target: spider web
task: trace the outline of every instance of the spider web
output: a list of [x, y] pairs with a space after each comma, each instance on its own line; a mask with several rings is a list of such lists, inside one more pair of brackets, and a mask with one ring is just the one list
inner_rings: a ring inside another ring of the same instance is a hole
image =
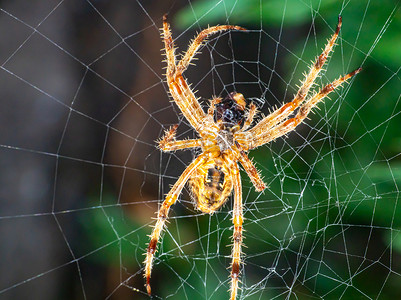
[[[0, 80], [1, 84], [0, 135], [1, 192], [0, 229], [0, 298], [5, 299], [146, 299], [142, 263], [156, 211], [170, 187], [199, 151], [159, 152], [155, 142], [171, 124], [179, 124], [177, 139], [196, 137], [194, 132], [169, 97], [163, 74], [160, 33], [162, 15], [168, 12], [176, 44], [182, 53], [196, 32], [209, 25], [228, 23], [248, 27], [249, 33], [227, 32], [212, 37], [185, 74], [205, 108], [212, 95], [223, 96], [235, 89], [258, 105], [263, 115], [292, 98], [303, 75], [334, 31], [339, 13], [343, 16], [343, 24], [337, 46], [314, 90], [361, 66], [365, 69], [321, 104], [297, 130], [250, 153], [269, 188], [261, 193], [256, 193], [246, 175], [242, 171], [245, 230], [244, 266], [238, 299], [394, 298], [400, 293], [401, 251], [399, 189], [401, 175], [400, 100], [400, 8], [396, 1], [205, 1], [167, 1], [155, 4], [148, 1], [5, 1], [0, 1]], [[167, 229], [159, 246], [152, 275], [154, 299], [228, 299], [232, 224], [230, 199], [221, 211], [209, 217], [195, 210], [185, 189], [178, 202], [172, 208]]]

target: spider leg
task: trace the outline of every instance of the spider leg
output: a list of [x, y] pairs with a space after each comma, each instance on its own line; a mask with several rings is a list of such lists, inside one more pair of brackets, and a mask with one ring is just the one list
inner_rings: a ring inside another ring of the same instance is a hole
[[171, 151], [181, 150], [184, 149], [201, 147], [201, 139], [187, 139], [185, 140], [174, 140], [167, 143], [163, 145], [163, 147], [160, 146], [160, 149], [166, 152]]
[[256, 116], [257, 110], [256, 104], [252, 103], [250, 105], [250, 108], [248, 112], [247, 117], [242, 128], [241, 127], [241, 131], [244, 131], [249, 128], [249, 126], [252, 124], [255, 114]]
[[208, 110], [208, 115], [212, 117], [214, 116], [215, 106], [217, 104], [221, 102], [222, 98], [218, 97], [213, 97], [210, 101], [209, 107]]
[[199, 139], [175, 140], [175, 135], [178, 125], [176, 124], [166, 131], [164, 136], [158, 143], [160, 149], [165, 152], [172, 151], [189, 148], [201, 147], [201, 140]]
[[[322, 100], [324, 98], [330, 93], [340, 86], [349, 79], [358, 73], [362, 70], [362, 68], [358, 68], [352, 72], [338, 79], [327, 85], [303, 104], [300, 108], [295, 118], [297, 123], [298, 124], [304, 120], [310, 112], [312, 108], [316, 106], [318, 102]], [[283, 125], [285, 128], [285, 123], [292, 123], [288, 119]]]
[[205, 155], [200, 155], [188, 166], [171, 189], [167, 195], [166, 198], [161, 206], [158, 211], [157, 221], [150, 236], [150, 241], [147, 249], [146, 258], [144, 262], [145, 266], [145, 272], [144, 276], [146, 279], [146, 284], [145, 284], [148, 294], [151, 295], [150, 279], [151, 275], [152, 265], [154, 257], [157, 247], [158, 241], [163, 230], [167, 219], [169, 210], [171, 206], [175, 203], [185, 184], [191, 175], [205, 160]]
[[167, 65], [166, 76], [168, 77], [172, 77], [175, 72], [176, 68], [175, 48], [174, 45], [171, 32], [169, 23], [167, 21], [167, 15], [163, 15], [163, 30], [162, 34], [165, 47], [165, 52], [167, 61]]
[[163, 18], [163, 31], [162, 33], [167, 61], [167, 68], [166, 75], [167, 81], [171, 95], [185, 117], [193, 128], [202, 135], [204, 126], [207, 126], [211, 124], [205, 124], [205, 114], [202, 108], [194, 94], [183, 77], [182, 74], [186, 69], [199, 48], [208, 35], [224, 30], [246, 30], [237, 26], [224, 25], [211, 27], [204, 30], [193, 40], [180, 62], [176, 66], [175, 50], [173, 42], [169, 23], [167, 22], [167, 18], [166, 14]]
[[232, 221], [234, 226], [233, 237], [232, 259], [231, 268], [231, 274], [230, 299], [235, 300], [237, 295], [238, 286], [239, 278], [241, 270], [242, 258], [241, 259], [242, 249], [241, 251], [243, 239], [242, 234], [243, 215], [242, 196], [242, 191], [241, 180], [238, 165], [234, 163], [233, 168], [233, 174], [234, 194], [233, 217]]
[[332, 50], [339, 33], [342, 23], [342, 19], [340, 15], [338, 19], [338, 24], [335, 32], [332, 36], [328, 41], [323, 51], [312, 66], [309, 71], [302, 83], [302, 84], [294, 98], [291, 102], [285, 104], [281, 107], [273, 112], [263, 119], [249, 131], [253, 136], [257, 136], [264, 133], [269, 129], [273, 127], [285, 119], [294, 112], [294, 111], [304, 100], [326, 61], [329, 54]]
[[248, 176], [251, 180], [256, 190], [259, 192], [265, 189], [266, 187], [265, 183], [263, 181], [260, 176], [259, 172], [254, 165], [252, 161], [248, 156], [245, 151], [241, 148], [240, 144], [236, 141], [235, 140], [235, 144], [239, 151], [239, 160], [241, 164], [245, 170]]
[[251, 142], [252, 148], [260, 146], [266, 143], [270, 142], [287, 133], [295, 129], [295, 127], [301, 123], [308, 115], [310, 112], [317, 104], [320, 101], [325, 97], [331, 92], [337, 88], [343, 83], [362, 70], [362, 68], [358, 68], [352, 72], [338, 79], [327, 85], [303, 104], [299, 109], [298, 112], [294, 118], [291, 118], [279, 124], [275, 127], [268, 131], [263, 135], [253, 138]]
[[240, 151], [240, 161], [248, 176], [251, 180], [257, 192], [263, 191], [266, 187], [266, 186], [261, 177], [259, 172], [255, 166], [254, 165], [252, 161], [244, 151]]
[[180, 61], [177, 66], [177, 73], [183, 73], [188, 67], [191, 61], [198, 51], [201, 46], [203, 42], [209, 35], [222, 31], [233, 30], [237, 30], [246, 31], [246, 29], [242, 27], [238, 26], [228, 25], [220, 25], [218, 26], [214, 26], [203, 30], [193, 39], [184, 55]]
[[299, 89], [295, 98], [290, 105], [293, 106], [294, 104], [297, 106], [303, 101], [308, 93], [310, 88], [313, 84], [326, 61], [329, 54], [332, 50], [339, 33], [342, 23], [342, 17], [339, 15], [337, 27], [335, 32], [329, 40], [320, 56], [317, 59], [315, 63], [311, 68], [308, 74], [302, 84], [301, 88]]
[[162, 34], [164, 43], [167, 62], [167, 66], [166, 75], [167, 81], [171, 95], [185, 117], [193, 128], [199, 133], [202, 129], [202, 125], [205, 115], [198, 101], [185, 80], [182, 76], [182, 74], [177, 72], [176, 65], [175, 50], [173, 42], [169, 23], [167, 21], [167, 15], [163, 15], [163, 30]]

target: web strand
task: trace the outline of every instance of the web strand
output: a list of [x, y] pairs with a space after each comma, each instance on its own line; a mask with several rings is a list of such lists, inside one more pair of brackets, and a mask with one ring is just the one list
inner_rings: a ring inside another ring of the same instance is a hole
[[[304, 74], [335, 30], [337, 15], [343, 15], [343, 24], [333, 52], [320, 76], [311, 87], [310, 97], [322, 87], [362, 65], [365, 69], [317, 107], [303, 124], [286, 136], [249, 153], [268, 188], [263, 192], [255, 192], [244, 170], [240, 170], [244, 213], [242, 254], [236, 253], [244, 261], [237, 299], [328, 298], [395, 298], [400, 292], [395, 287], [401, 276], [398, 260], [401, 252], [400, 181], [401, 61], [399, 57], [400, 4], [389, 1], [340, 2], [330, 5], [325, 1], [176, 1], [154, 6], [145, 1], [41, 1], [36, 4], [7, 0], [0, 3], [0, 133], [0, 205], [1, 264], [0, 297], [12, 299], [34, 298], [55, 299], [63, 296], [71, 299], [130, 298], [146, 299], [142, 264], [148, 241], [149, 226], [155, 223], [155, 213], [182, 172], [201, 153], [198, 146], [186, 151], [161, 152], [156, 143], [170, 127], [176, 124], [175, 139], [180, 140], [198, 140], [198, 136], [172, 100], [166, 82], [160, 35], [163, 15], [168, 12], [174, 34], [174, 45], [183, 50], [194, 35], [209, 26], [221, 25], [244, 26], [250, 30], [240, 35], [226, 32], [213, 35], [184, 73], [206, 115], [210, 99], [224, 96], [234, 91], [242, 93], [257, 114], [249, 129], [264, 116], [292, 99]], [[225, 299], [229, 298], [232, 235], [233, 199], [211, 217], [196, 211], [186, 186], [170, 212], [169, 225], [161, 237], [152, 273], [152, 294], [158, 299]]]

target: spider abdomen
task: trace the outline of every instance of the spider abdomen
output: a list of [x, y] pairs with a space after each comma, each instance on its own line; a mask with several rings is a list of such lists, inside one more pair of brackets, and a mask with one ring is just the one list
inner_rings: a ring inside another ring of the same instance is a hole
[[228, 167], [220, 157], [215, 158], [211, 158], [204, 164], [199, 167], [192, 175], [189, 181], [189, 183], [192, 193], [193, 201], [194, 199], [195, 208], [205, 213], [213, 213], [223, 206], [231, 192], [233, 187], [232, 176]]

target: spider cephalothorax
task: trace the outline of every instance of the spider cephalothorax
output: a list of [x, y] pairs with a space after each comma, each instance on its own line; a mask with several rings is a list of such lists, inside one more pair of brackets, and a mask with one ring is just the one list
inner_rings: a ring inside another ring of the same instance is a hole
[[360, 68], [336, 80], [322, 88], [319, 92], [308, 96], [310, 89], [315, 81], [336, 41], [341, 25], [341, 16], [334, 33], [321, 54], [310, 68], [296, 95], [291, 102], [285, 104], [260, 120], [257, 124], [252, 127], [253, 120], [256, 113], [256, 106], [251, 102], [247, 110], [245, 98], [242, 94], [235, 92], [230, 93], [225, 99], [213, 98], [206, 114], [182, 75], [189, 65], [202, 43], [209, 35], [220, 31], [231, 30], [246, 30], [242, 27], [227, 25], [209, 27], [202, 31], [192, 42], [180, 61], [176, 62], [175, 49], [168, 22], [164, 16], [162, 33], [167, 61], [166, 79], [171, 95], [190, 125], [194, 128], [199, 136], [197, 139], [175, 140], [175, 134], [178, 124], [172, 127], [159, 142], [160, 149], [164, 151], [172, 151], [190, 148], [201, 148], [202, 153], [191, 162], [168, 193], [159, 210], [156, 224], [153, 229], [147, 249], [145, 264], [146, 291], [151, 295], [150, 280], [153, 260], [155, 252], [171, 206], [175, 203], [187, 181], [190, 185], [196, 208], [205, 213], [211, 214], [217, 211], [226, 201], [229, 195], [233, 192], [233, 207], [232, 211], [233, 235], [230, 294], [232, 300], [236, 299], [242, 263], [242, 230], [243, 218], [242, 187], [238, 164], [240, 163], [252, 182], [257, 191], [262, 191], [266, 187], [254, 165], [247, 155], [248, 151], [270, 142], [290, 132], [303, 122], [313, 108], [326, 96], [361, 70]]
[[215, 104], [215, 108], [214, 121], [218, 124], [220, 121], [224, 127], [224, 129], [228, 130], [232, 128], [236, 125], [241, 126], [244, 121], [245, 117], [245, 110], [246, 102], [244, 96], [241, 94], [236, 92], [232, 92], [219, 102]]

